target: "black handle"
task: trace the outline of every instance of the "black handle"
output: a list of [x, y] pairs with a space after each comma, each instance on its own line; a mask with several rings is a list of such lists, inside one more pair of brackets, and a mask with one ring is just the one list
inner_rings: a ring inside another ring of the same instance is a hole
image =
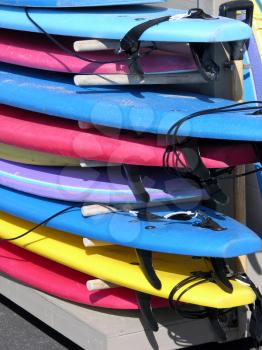
[[[254, 5], [252, 1], [246, 0], [239, 0], [237, 1], [231, 1], [220, 5], [219, 10], [219, 15], [222, 16], [230, 18], [236, 18], [236, 15], [237, 11], [245, 11], [245, 18], [243, 21], [251, 27], [252, 27], [253, 17]], [[236, 60], [243, 60], [244, 44], [248, 50], [249, 44], [249, 40], [246, 40], [246, 41], [231, 43], [231, 59]]]
[[237, 1], [231, 1], [220, 5], [219, 10], [219, 15], [225, 17], [231, 18], [235, 18], [236, 16], [236, 12], [239, 11], [244, 11], [246, 12], [246, 16], [244, 20], [243, 21], [251, 27], [252, 27], [253, 17], [254, 5], [252, 1], [246, 0], [241, 0]]

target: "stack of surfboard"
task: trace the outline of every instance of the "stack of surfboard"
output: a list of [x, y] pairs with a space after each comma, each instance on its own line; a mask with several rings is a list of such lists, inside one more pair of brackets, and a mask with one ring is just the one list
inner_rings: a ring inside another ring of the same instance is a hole
[[[63, 298], [90, 305], [115, 308], [141, 308], [151, 327], [157, 331], [157, 324], [152, 315], [150, 296], [160, 297], [164, 299], [152, 299], [152, 306], [160, 307], [177, 300], [204, 307], [207, 316], [211, 317], [210, 308], [222, 310], [254, 303], [256, 296], [249, 283], [240, 282], [235, 274], [230, 274], [224, 259], [256, 252], [262, 249], [261, 239], [245, 226], [231, 218], [199, 204], [204, 200], [210, 199], [217, 203], [225, 204], [228, 199], [214, 179], [212, 171], [255, 162], [260, 154], [262, 118], [252, 116], [245, 110], [233, 109], [231, 101], [190, 93], [177, 92], [171, 83], [204, 83], [217, 78], [219, 71], [208, 55], [213, 42], [244, 41], [251, 35], [251, 28], [242, 22], [226, 18], [211, 18], [199, 10], [190, 12], [154, 7], [138, 7], [87, 8], [90, 3], [94, 6], [147, 3], [156, 1], [79, 0], [69, 1], [42, 0], [38, 2], [39, 8], [32, 8], [34, 1], [0, 0], [0, 36], [0, 169], [0, 236], [12, 243], [1, 241], [1, 271], [30, 285]], [[227, 113], [214, 113], [185, 121], [177, 126], [173, 124], [198, 111], [226, 106]], [[136, 40], [136, 34], [142, 23], [151, 23]], [[177, 136], [186, 137], [187, 142], [174, 146]], [[114, 52], [120, 39], [123, 53]], [[191, 171], [190, 180], [183, 175]], [[131, 42], [134, 38], [134, 45], [124, 50]], [[171, 171], [166, 172], [163, 165]]]

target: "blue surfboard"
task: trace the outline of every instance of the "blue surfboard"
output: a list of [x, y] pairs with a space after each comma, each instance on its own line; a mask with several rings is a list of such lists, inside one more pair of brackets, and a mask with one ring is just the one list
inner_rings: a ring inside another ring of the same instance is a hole
[[[225, 258], [233, 257], [258, 251], [262, 249], [262, 240], [248, 228], [234, 220], [215, 211], [193, 203], [185, 203], [180, 205], [164, 206], [148, 209], [151, 213], [162, 217], [154, 220], [139, 218], [134, 214], [126, 211], [93, 216], [84, 218], [81, 213], [80, 207], [73, 208], [49, 221], [47, 226], [92, 239], [110, 242], [117, 244], [136, 248], [162, 252], [196, 256], [217, 257]], [[45, 199], [30, 195], [24, 194], [0, 186], [0, 210], [32, 222], [32, 226], [69, 207], [73, 203]], [[200, 222], [199, 218], [193, 218], [187, 221], [164, 218], [168, 214], [183, 210], [200, 210], [226, 230], [216, 231], [198, 226]]]
[[[178, 92], [169, 89], [146, 86], [140, 87], [90, 87], [86, 88], [74, 86], [72, 79], [66, 75], [37, 71], [1, 63], [0, 68], [0, 102], [9, 105], [58, 117], [79, 120], [121, 129], [160, 134], [166, 134], [171, 126], [182, 118], [194, 112], [232, 104], [232, 101], [197, 94]], [[252, 115], [249, 111], [243, 112], [218, 113], [211, 115], [206, 115], [187, 121], [179, 130], [178, 135], [205, 138], [253, 141], [262, 141], [262, 115]]]
[[[48, 33], [61, 35], [94, 38], [113, 39], [118, 40], [122, 39], [129, 30], [138, 25], [151, 19], [167, 16], [175, 16], [188, 13], [184, 10], [166, 9], [162, 7], [153, 7], [142, 6], [138, 7], [101, 9], [44, 9], [46, 8], [28, 10], [32, 19]], [[140, 39], [146, 41], [190, 42], [224, 42], [248, 39], [251, 35], [251, 28], [243, 22], [223, 17], [209, 19], [196, 19], [188, 18], [170, 20], [154, 26], [144, 32]], [[0, 6], [0, 28], [39, 32], [39, 30], [28, 18], [23, 8]]]
[[0, 5], [14, 6], [25, 7], [55, 7], [59, 8], [64, 7], [93, 7], [100, 6], [98, 7], [111, 6], [118, 6], [138, 4], [155, 3], [165, 2], [167, 0], [1, 0]]

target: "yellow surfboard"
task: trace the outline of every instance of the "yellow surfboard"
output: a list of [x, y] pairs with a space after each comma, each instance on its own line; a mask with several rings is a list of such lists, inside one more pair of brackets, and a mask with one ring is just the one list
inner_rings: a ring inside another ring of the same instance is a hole
[[[18, 147], [12, 146], [6, 144], [0, 143], [0, 158], [6, 160], [26, 164], [44, 166], [80, 166], [81, 160], [79, 159], [67, 157], [59, 156], [47, 153], [35, 151]], [[104, 166], [105, 164], [101, 162], [91, 161], [84, 161], [86, 167], [87, 166], [93, 167], [100, 166]]]
[[[186, 256], [157, 253], [153, 255], [153, 261], [156, 272], [162, 283], [162, 289], [158, 290], [151, 286], [145, 277], [138, 264], [135, 251], [129, 248], [115, 245], [85, 248], [81, 237], [44, 227], [42, 227], [25, 236], [11, 242], [21, 247], [82, 272], [103, 280], [139, 291], [160, 297], [167, 298], [175, 285], [190, 275], [195, 271], [210, 271], [211, 267], [207, 259], [201, 258], [194, 258]], [[205, 283], [193, 288], [185, 294], [181, 300], [185, 302], [208, 307], [219, 308], [229, 308], [253, 303], [256, 297], [250, 286], [232, 280], [233, 288], [233, 293], [231, 294], [225, 292], [215, 284], [210, 282]], [[0, 237], [5, 238], [10, 238], [21, 234], [34, 226], [34, 224], [9, 215], [0, 211]], [[177, 293], [174, 298], [178, 297]], [[182, 288], [178, 294], [183, 290]]]

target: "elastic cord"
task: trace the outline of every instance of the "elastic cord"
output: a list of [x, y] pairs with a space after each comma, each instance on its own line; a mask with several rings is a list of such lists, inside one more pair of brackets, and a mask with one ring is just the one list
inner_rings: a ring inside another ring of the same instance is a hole
[[0, 238], [0, 244], [1, 242], [2, 241], [13, 241], [21, 238], [27, 235], [38, 228], [46, 224], [50, 221], [56, 217], [61, 215], [67, 212], [72, 209], [78, 208], [80, 206], [70, 206], [60, 211], [49, 217], [40, 223], [34, 226], [30, 229], [22, 234], [19, 235], [11, 238]]
[[[25, 13], [30, 22], [41, 32], [52, 42], [59, 48], [66, 53], [72, 56], [82, 60], [86, 62], [100, 64], [104, 64], [117, 63], [125, 61], [129, 62], [128, 61], [128, 59], [125, 59], [121, 58], [121, 59], [102, 61], [89, 59], [78, 54], [72, 50], [71, 50], [66, 47], [60, 42], [52, 35], [47, 32], [30, 16], [29, 11], [30, 8], [26, 7], [25, 9]], [[141, 57], [150, 53], [155, 50], [155, 46], [153, 43], [152, 47], [149, 47], [149, 51], [148, 51], [142, 55], [141, 56]], [[94, 75], [98, 75], [100, 74], [96, 74]]]
[[[248, 102], [237, 103], [222, 107], [204, 110], [196, 112], [185, 117], [181, 119], [172, 126], [170, 128], [166, 136], [167, 145], [166, 150], [163, 156], [163, 165], [166, 169], [170, 167], [170, 153], [173, 152], [172, 162], [172, 166], [175, 167], [176, 171], [181, 173], [181, 169], [178, 168], [178, 163], [182, 166], [182, 170], [189, 172], [194, 175], [193, 169], [188, 168], [188, 166], [181, 160], [179, 152], [177, 148], [180, 144], [178, 138], [178, 133], [180, 128], [185, 122], [197, 117], [219, 113], [237, 112], [244, 111], [260, 111], [262, 106], [249, 106], [252, 104], [261, 105], [262, 101], [246, 101]], [[236, 175], [238, 177], [245, 176], [262, 170], [262, 166], [261, 168], [247, 173]], [[223, 179], [229, 179], [235, 176], [226, 177]], [[242, 107], [247, 105], [247, 107]], [[176, 161], [175, 163], [174, 158]]]

